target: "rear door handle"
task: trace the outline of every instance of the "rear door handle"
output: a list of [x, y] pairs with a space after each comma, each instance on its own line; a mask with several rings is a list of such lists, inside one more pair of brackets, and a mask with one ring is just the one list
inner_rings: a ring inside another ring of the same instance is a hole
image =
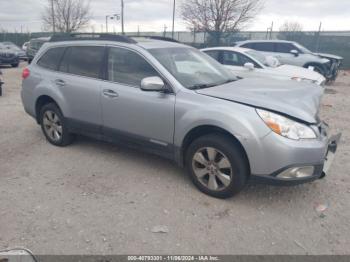
[[103, 89], [103, 95], [109, 98], [116, 98], [118, 97], [118, 93], [114, 91], [109, 89], [105, 89], [104, 91]]
[[54, 81], [57, 86], [65, 86], [65, 82], [64, 81], [60, 79], [57, 79]]

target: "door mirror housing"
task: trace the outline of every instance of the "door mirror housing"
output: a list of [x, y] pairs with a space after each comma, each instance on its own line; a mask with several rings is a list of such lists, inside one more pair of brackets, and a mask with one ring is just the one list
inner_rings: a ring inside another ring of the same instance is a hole
[[152, 77], [147, 77], [143, 79], [142, 78], [141, 85], [141, 89], [144, 91], [163, 91], [165, 86], [164, 82], [160, 77], [156, 76]]
[[248, 63], [250, 62], [246, 63], [245, 62], [244, 67], [250, 70], [254, 70], [255, 67], [253, 63]]
[[296, 50], [291, 50], [290, 53], [297, 57], [299, 54], [300, 53]]

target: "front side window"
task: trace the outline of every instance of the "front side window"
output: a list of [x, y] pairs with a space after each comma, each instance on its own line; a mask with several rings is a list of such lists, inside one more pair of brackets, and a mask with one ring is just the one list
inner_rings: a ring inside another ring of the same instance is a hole
[[217, 61], [220, 62], [219, 60], [220, 58], [220, 51], [216, 50], [207, 50], [209, 51], [204, 51], [206, 54], [210, 56]]
[[78, 46], [72, 47], [67, 48], [59, 68], [59, 71], [65, 72], [76, 75], [89, 77], [94, 78], [99, 78], [103, 62], [105, 49], [104, 47], [96, 46]]
[[158, 72], [142, 57], [138, 54], [132, 51], [126, 49], [120, 48], [110, 48], [108, 58], [108, 79], [109, 81], [140, 87], [142, 79], [148, 77], [159, 76]]
[[228, 69], [227, 71], [222, 65], [198, 50], [191, 48], [179, 47], [177, 48], [163, 48], [151, 49], [150, 52], [184, 87], [191, 89], [205, 88], [223, 84], [227, 82], [237, 80]]
[[286, 43], [277, 43], [276, 46], [276, 52], [283, 53], [290, 53], [291, 50], [296, 49], [292, 44]]
[[237, 53], [228, 51], [223, 51], [222, 57], [222, 61], [224, 65], [239, 66], [243, 66], [243, 64], [241, 62]]
[[260, 42], [258, 43], [254, 43], [253, 48], [254, 49], [259, 51], [268, 52], [274, 52], [274, 43], [266, 42]]
[[42, 67], [47, 69], [54, 70], [58, 70], [58, 66], [65, 49], [65, 47], [59, 47], [55, 48], [52, 48], [47, 51], [40, 59], [37, 64]]

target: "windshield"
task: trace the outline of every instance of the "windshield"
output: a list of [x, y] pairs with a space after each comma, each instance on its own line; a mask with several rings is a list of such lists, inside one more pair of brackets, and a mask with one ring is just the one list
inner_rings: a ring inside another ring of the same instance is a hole
[[44, 43], [44, 42], [39, 40], [35, 40], [30, 42], [30, 47], [33, 49], [39, 50], [40, 48]]
[[312, 53], [310, 50], [303, 46], [297, 43], [294, 43], [294, 44], [301, 52], [305, 54], [309, 54]]
[[213, 59], [198, 50], [190, 48], [167, 48], [151, 49], [150, 52], [178, 81], [186, 88], [193, 89], [206, 88], [219, 85], [237, 80], [237, 78], [220, 64]]
[[279, 60], [275, 57], [271, 56], [266, 56], [263, 54], [259, 52], [252, 50], [250, 50], [245, 52], [248, 56], [249, 55], [256, 60], [262, 64], [267, 67], [270, 67], [275, 68], [281, 66], [281, 64]]
[[261, 53], [258, 52], [253, 50], [249, 50], [249, 51], [244, 52], [249, 55], [262, 64], [266, 66], [270, 66], [269, 65], [267, 62], [266, 56]]

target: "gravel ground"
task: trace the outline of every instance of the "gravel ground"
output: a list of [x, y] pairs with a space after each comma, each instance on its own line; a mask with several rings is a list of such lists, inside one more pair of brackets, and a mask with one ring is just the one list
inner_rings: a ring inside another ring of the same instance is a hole
[[[173, 163], [163, 159], [124, 148], [80, 137], [73, 145], [66, 148], [57, 148], [47, 143], [39, 127], [23, 110], [20, 98], [21, 69], [2, 68], [5, 82], [4, 93], [0, 100], [0, 249], [23, 245], [38, 254], [213, 254], [350, 254], [350, 181], [349, 174], [350, 128], [350, 72], [341, 72], [337, 82], [329, 87], [323, 101], [322, 116], [337, 131], [343, 131], [343, 138], [336, 159], [328, 177], [323, 180], [295, 187], [275, 187], [260, 185], [250, 185], [237, 197], [227, 200], [220, 200], [208, 197], [196, 190], [182, 170]], [[157, 226], [167, 233], [153, 233]], [[318, 208], [327, 209], [319, 214]]]

